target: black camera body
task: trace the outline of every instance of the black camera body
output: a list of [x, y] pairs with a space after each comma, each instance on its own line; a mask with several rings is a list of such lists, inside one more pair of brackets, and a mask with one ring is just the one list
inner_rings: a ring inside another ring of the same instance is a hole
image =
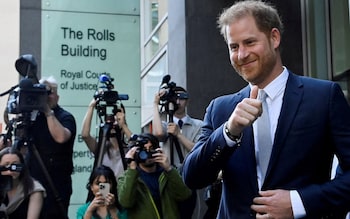
[[160, 89], [164, 89], [165, 90], [165, 94], [163, 94], [160, 98], [159, 104], [163, 107], [167, 113], [172, 114], [178, 109], [177, 100], [178, 96], [176, 92], [175, 91], [176, 87], [176, 83], [174, 82], [170, 82], [171, 76], [169, 75], [165, 75], [162, 80], [162, 82], [160, 86]]
[[30, 112], [34, 110], [38, 110], [42, 112], [44, 111], [47, 104], [48, 98], [48, 92], [50, 92], [46, 89], [46, 85], [42, 84], [35, 84], [30, 88], [20, 88], [19, 95], [19, 111], [22, 112]]
[[99, 78], [99, 82], [105, 84], [99, 88], [101, 88], [101, 90], [95, 92], [94, 96], [95, 100], [97, 100], [98, 102], [102, 101], [107, 103], [105, 104], [109, 106], [111, 105], [115, 105], [119, 100], [128, 100], [129, 98], [130, 97], [126, 94], [120, 94], [116, 91], [112, 89], [114, 89], [114, 85], [111, 83], [115, 80], [114, 79], [105, 74], [102, 74]]
[[40, 111], [44, 111], [47, 104], [48, 92], [44, 84], [33, 84], [30, 79], [22, 79], [19, 86], [19, 89], [14, 91], [10, 94], [7, 106], [8, 113], [12, 114], [16, 114], [30, 112], [36, 110]]
[[[104, 84], [98, 88], [101, 88], [95, 92], [94, 96], [93, 96], [96, 101], [96, 108], [99, 116], [102, 122], [104, 116], [106, 123], [113, 124], [114, 122], [114, 114], [121, 110], [119, 108], [118, 110], [118, 105], [119, 101], [124, 100], [128, 100], [129, 96], [126, 94], [122, 94], [120, 95], [117, 91], [113, 90], [114, 86], [112, 82], [114, 81], [114, 79], [105, 74], [101, 74], [99, 78], [99, 82]], [[109, 114], [107, 111], [108, 106], [113, 108], [112, 110], [113, 114]]]
[[25, 54], [15, 61], [15, 66], [20, 75], [24, 77], [17, 86], [13, 87], [17, 89], [12, 89], [8, 99], [7, 109], [8, 113], [12, 114], [29, 113], [35, 110], [44, 111], [47, 105], [47, 100], [49, 91], [46, 89], [46, 85], [38, 83], [38, 80], [36, 76], [37, 70], [37, 64], [35, 58], [29, 54]]
[[163, 104], [167, 102], [171, 102], [176, 103], [177, 95], [175, 92], [176, 83], [174, 82], [170, 82], [165, 85], [167, 86], [163, 86], [163, 89], [165, 89], [166, 93], [160, 97], [161, 104]]
[[94, 94], [94, 98], [99, 101], [102, 101], [106, 102], [107, 105], [113, 105], [117, 103], [117, 101], [122, 100], [127, 100], [129, 99], [128, 95], [124, 94], [119, 95], [117, 91], [109, 90], [101, 90], [103, 91], [98, 91]]
[[145, 148], [138, 148], [140, 149], [136, 150], [135, 157], [136, 162], [138, 163], [142, 163], [146, 162], [147, 159], [149, 159], [153, 158], [153, 154], [157, 153], [157, 151], [152, 149], [152, 150], [147, 151]]
[[148, 150], [143, 146], [148, 143], [149, 139], [142, 136], [134, 135], [132, 135], [131, 139], [130, 137], [129, 146], [132, 147], [138, 147], [135, 153], [135, 154], [134, 158], [137, 163], [142, 163], [146, 162], [147, 159], [149, 159], [153, 158], [153, 154], [157, 153], [157, 151], [153, 149], [149, 150]]

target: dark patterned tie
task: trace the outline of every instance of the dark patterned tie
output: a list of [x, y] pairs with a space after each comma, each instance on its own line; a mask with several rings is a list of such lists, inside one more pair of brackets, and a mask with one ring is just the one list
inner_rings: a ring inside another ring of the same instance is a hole
[[184, 122], [180, 119], [178, 122], [178, 127], [179, 125], [180, 129], [182, 129], [183, 123]]

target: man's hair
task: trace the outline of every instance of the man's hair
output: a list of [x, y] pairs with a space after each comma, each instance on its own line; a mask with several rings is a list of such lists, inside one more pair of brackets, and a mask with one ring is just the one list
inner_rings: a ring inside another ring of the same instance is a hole
[[53, 91], [57, 93], [57, 85], [58, 87], [56, 79], [52, 76], [48, 76], [50, 77], [44, 77], [41, 79], [40, 79], [39, 83], [42, 84], [44, 84], [50, 87]]
[[143, 133], [139, 135], [141, 136], [140, 137], [148, 139], [151, 143], [154, 150], [155, 149], [160, 147], [159, 145], [159, 141], [153, 134], [147, 133]]
[[53, 86], [56, 85], [57, 87], [57, 80], [52, 76], [48, 76], [50, 77], [44, 77], [41, 79], [40, 79], [39, 83], [44, 84], [49, 84]]
[[232, 23], [246, 16], [252, 16], [254, 19], [259, 30], [267, 34], [274, 28], [277, 28], [282, 35], [284, 27], [280, 17], [277, 10], [269, 3], [260, 1], [252, 0], [248, 0], [246, 1], [241, 1], [237, 2], [230, 7], [224, 10], [221, 14], [218, 19], [218, 26], [220, 29], [220, 31], [226, 41], [227, 41], [226, 31], [226, 27]]

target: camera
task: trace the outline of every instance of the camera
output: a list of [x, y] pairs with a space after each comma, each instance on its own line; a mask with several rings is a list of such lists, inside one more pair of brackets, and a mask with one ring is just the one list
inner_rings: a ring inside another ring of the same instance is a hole
[[7, 171], [9, 170], [13, 172], [21, 172], [23, 168], [23, 164], [10, 164], [12, 165], [4, 166], [0, 166], [0, 171]]
[[30, 112], [34, 110], [44, 111], [47, 103], [48, 92], [45, 85], [39, 84], [32, 84], [30, 80], [26, 79], [22, 79], [20, 83], [20, 88], [17, 90], [15, 90], [10, 94], [7, 105], [7, 109], [10, 114], [17, 114], [21, 113]]
[[37, 81], [36, 76], [37, 65], [35, 60], [32, 55], [23, 55], [16, 61], [15, 65], [18, 72], [23, 76], [25, 76], [25, 78], [21, 80], [18, 86], [10, 93], [7, 105], [7, 109], [10, 114], [16, 114], [30, 112], [36, 110], [40, 111], [44, 111], [47, 104], [47, 99], [49, 92], [44, 84], [32, 83]]
[[[114, 87], [113, 83], [114, 79], [105, 74], [101, 74], [99, 78], [99, 82], [105, 84], [100, 87], [101, 89], [95, 92], [94, 97], [97, 103], [96, 102], [96, 107], [98, 114], [100, 118], [104, 117], [106, 123], [113, 124], [114, 122], [114, 114], [121, 110], [119, 109], [118, 108], [117, 103], [122, 100], [128, 100], [129, 98], [127, 94], [118, 94], [118, 92], [114, 90], [113, 91]], [[113, 114], [108, 114], [107, 111], [107, 107], [112, 107], [114, 108], [112, 110]]]
[[128, 100], [129, 98], [127, 94], [120, 94], [116, 91], [112, 89], [114, 89], [114, 85], [111, 83], [115, 80], [114, 79], [105, 74], [101, 74], [99, 78], [99, 82], [105, 84], [99, 88], [103, 89], [95, 92], [94, 97], [97, 101], [102, 101], [106, 102], [107, 105], [113, 105], [117, 103], [117, 101], [122, 100]]
[[[135, 154], [134, 158], [137, 163], [142, 163], [146, 162], [147, 159], [149, 159], [153, 158], [153, 154], [157, 153], [157, 151], [155, 149], [159, 147], [159, 145], [154, 143], [153, 144], [152, 138], [151, 140], [147, 134], [139, 135], [137, 135], [133, 134], [130, 139], [129, 142], [129, 146], [132, 147], [138, 147], [135, 153]], [[147, 144], [149, 140], [150, 141], [152, 142], [152, 149], [148, 150], [145, 148], [145, 144]]]
[[[176, 106], [177, 95], [175, 91], [176, 85], [176, 83], [174, 82], [170, 82], [171, 76], [169, 75], [165, 75], [162, 80], [160, 87], [160, 89], [165, 89], [165, 94], [160, 97], [160, 105], [168, 105], [168, 103], [173, 103], [175, 108]], [[176, 109], [173, 110], [176, 111]]]

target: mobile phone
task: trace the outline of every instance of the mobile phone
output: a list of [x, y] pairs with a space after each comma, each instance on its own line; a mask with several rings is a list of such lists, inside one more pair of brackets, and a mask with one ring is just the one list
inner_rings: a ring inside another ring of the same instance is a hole
[[110, 191], [110, 184], [108, 183], [99, 183], [99, 191], [103, 196], [105, 199], [107, 195]]

